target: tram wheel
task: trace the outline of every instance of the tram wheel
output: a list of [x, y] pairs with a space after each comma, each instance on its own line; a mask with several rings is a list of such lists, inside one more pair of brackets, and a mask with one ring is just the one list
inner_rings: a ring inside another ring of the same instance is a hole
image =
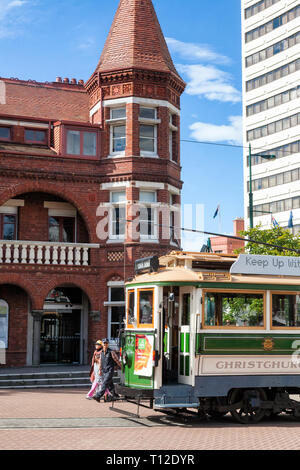
[[[246, 392], [250, 390], [236, 389], [232, 391], [232, 392], [229, 398], [229, 401], [231, 405], [236, 403], [243, 402], [243, 403], [240, 409], [233, 410], [230, 412], [233, 418], [238, 422], [242, 424], [254, 424], [260, 422], [264, 418], [265, 414], [265, 410], [261, 408], [252, 407], [250, 403], [247, 403]], [[254, 389], [259, 393], [259, 397], [262, 401], [267, 400], [267, 395], [263, 389]]]

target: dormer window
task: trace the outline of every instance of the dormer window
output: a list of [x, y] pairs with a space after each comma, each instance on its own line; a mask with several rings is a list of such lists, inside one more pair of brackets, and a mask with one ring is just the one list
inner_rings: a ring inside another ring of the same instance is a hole
[[29, 129], [25, 129], [25, 142], [31, 143], [46, 144], [47, 142], [47, 132], [42, 130]]
[[97, 132], [85, 131], [73, 130], [69, 129], [67, 132], [67, 154], [77, 156], [97, 156]]
[[9, 127], [0, 127], [0, 140], [11, 140], [11, 131]]

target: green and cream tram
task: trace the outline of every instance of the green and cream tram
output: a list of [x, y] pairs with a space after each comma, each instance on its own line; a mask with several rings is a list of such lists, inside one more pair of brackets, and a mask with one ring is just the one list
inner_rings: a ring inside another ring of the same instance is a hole
[[122, 373], [118, 391], [125, 397], [149, 397], [155, 410], [184, 409], [194, 408], [211, 416], [222, 416], [229, 412], [239, 423], [259, 422], [263, 417], [283, 412], [290, 413], [299, 419], [300, 405], [298, 401], [300, 390], [300, 258], [245, 255], [240, 256], [200, 253], [173, 252], [165, 257], [140, 260], [136, 263], [136, 277], [126, 284], [126, 326], [121, 337]]

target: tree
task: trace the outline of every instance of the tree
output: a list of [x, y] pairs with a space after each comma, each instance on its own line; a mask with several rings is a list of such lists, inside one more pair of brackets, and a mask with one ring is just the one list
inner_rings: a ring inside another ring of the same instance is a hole
[[261, 227], [261, 223], [255, 227], [246, 231], [240, 232], [240, 235], [246, 238], [261, 242], [288, 248], [299, 250], [299, 252], [286, 250], [278, 248], [269, 247], [267, 246], [249, 242], [244, 249], [238, 250], [235, 252], [238, 254], [244, 252], [249, 254], [281, 256], [300, 256], [300, 233], [294, 236], [289, 229], [285, 229], [279, 226], [264, 230]]

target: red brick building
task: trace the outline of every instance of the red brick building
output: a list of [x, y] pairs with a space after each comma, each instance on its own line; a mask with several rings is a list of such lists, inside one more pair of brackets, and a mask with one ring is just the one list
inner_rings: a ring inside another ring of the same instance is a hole
[[[245, 247], [245, 243], [241, 240], [236, 240], [225, 237], [220, 236], [210, 237], [212, 251], [215, 253], [234, 254], [236, 249], [237, 250], [241, 249]], [[233, 236], [241, 237], [241, 232], [245, 230], [244, 223], [244, 218], [237, 218], [233, 221], [234, 227]]]
[[[178, 245], [173, 232], [163, 233], [159, 223], [166, 225], [175, 221], [182, 187], [180, 161], [180, 98], [185, 86], [173, 64], [151, 0], [121, 0], [96, 70], [87, 82], [58, 78], [53, 82], [42, 83], [0, 78], [0, 340], [6, 351], [6, 365], [15, 366], [45, 363], [87, 363], [95, 340], [104, 337], [116, 338], [124, 312], [124, 280], [132, 274], [134, 260], [153, 254], [162, 255]], [[141, 202], [143, 209], [136, 209]]]

